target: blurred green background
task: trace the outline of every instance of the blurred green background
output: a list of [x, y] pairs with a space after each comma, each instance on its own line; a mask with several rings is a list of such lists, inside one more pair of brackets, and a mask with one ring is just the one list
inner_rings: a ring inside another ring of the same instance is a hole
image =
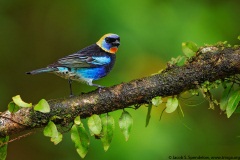
[[[97, 41], [103, 34], [111, 32], [121, 36], [121, 45], [117, 55], [117, 61], [113, 70], [108, 76], [96, 82], [102, 85], [109, 86], [152, 74], [164, 68], [168, 60], [181, 54], [181, 42], [192, 41], [199, 45], [210, 44], [226, 40], [232, 44], [239, 44], [237, 37], [240, 33], [239, 9], [240, 1], [236, 0], [222, 1], [217, 0], [185, 1], [175, 0], [171, 1], [163, 0], [108, 0], [102, 1], [84, 0], [60, 1], [54, 0], [50, 1], [30, 0], [0, 0], [0, 69], [1, 73], [0, 86], [0, 111], [6, 110], [7, 104], [11, 101], [11, 97], [20, 94], [24, 101], [36, 103], [42, 98], [50, 99], [68, 96], [69, 90], [67, 81], [52, 74], [45, 74], [33, 76], [25, 75], [27, 71], [45, 66], [66, 55], [74, 52]], [[153, 108], [152, 118], [149, 126], [145, 129], [145, 120], [147, 108], [143, 107], [136, 111], [128, 109], [134, 119], [134, 125], [128, 142], [126, 142], [118, 127], [116, 127], [113, 140], [109, 150], [105, 153], [100, 142], [91, 138], [90, 150], [85, 159], [111, 159], [120, 160], [124, 159], [153, 160], [167, 159], [171, 156], [208, 156], [239, 155], [240, 143], [240, 115], [234, 115], [228, 120], [225, 114], [221, 114], [218, 108], [210, 110], [207, 102], [193, 107], [186, 105], [187, 101], [192, 101], [192, 99], [182, 100], [182, 107], [185, 114], [184, 119], [177, 111], [171, 114], [164, 113], [161, 122], [159, 118], [164, 105], [160, 108]], [[40, 132], [9, 144], [7, 160], [75, 160], [80, 158], [75, 151], [74, 146], [70, 139], [69, 133], [64, 134], [64, 140], [59, 145], [55, 146]], [[73, 83], [74, 93], [87, 92], [95, 89], [84, 84]], [[121, 114], [121, 110], [109, 114], [114, 115], [116, 123]], [[200, 97], [193, 102], [199, 103], [205, 100]]]

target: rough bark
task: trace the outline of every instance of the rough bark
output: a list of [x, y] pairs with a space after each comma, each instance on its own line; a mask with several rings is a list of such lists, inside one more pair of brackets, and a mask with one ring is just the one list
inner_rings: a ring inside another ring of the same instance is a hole
[[26, 130], [43, 127], [47, 124], [49, 120], [53, 120], [57, 124], [67, 124], [73, 120], [79, 114], [81, 118], [85, 118], [95, 114], [101, 114], [110, 112], [116, 110], [125, 108], [131, 105], [147, 103], [154, 97], [159, 96], [166, 96], [177, 95], [184, 91], [196, 88], [197, 85], [207, 81], [211, 82], [219, 79], [223, 79], [236, 74], [240, 73], [240, 48], [224, 48], [221, 46], [214, 46], [210, 47], [206, 47], [199, 50], [194, 57], [187, 61], [185, 65], [182, 66], [170, 65], [160, 73], [147, 77], [131, 81], [127, 83], [122, 83], [108, 88], [104, 88], [100, 90], [96, 90], [92, 92], [70, 98], [50, 100], [48, 102], [51, 108], [51, 112], [46, 114], [36, 111], [31, 108], [23, 108], [13, 114], [8, 111], [0, 113], [0, 136], [12, 135]]

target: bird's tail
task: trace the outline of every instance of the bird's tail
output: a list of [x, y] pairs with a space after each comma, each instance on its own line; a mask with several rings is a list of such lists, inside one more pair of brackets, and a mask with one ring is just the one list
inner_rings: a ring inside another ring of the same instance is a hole
[[26, 74], [30, 74], [33, 75], [41, 73], [50, 72], [58, 70], [55, 68], [50, 68], [46, 67], [48, 68], [42, 68], [38, 69], [28, 72], [26, 72]]

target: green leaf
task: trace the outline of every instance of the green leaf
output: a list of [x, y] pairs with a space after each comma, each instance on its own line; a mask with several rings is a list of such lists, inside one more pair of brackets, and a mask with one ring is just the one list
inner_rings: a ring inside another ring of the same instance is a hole
[[238, 37], [238, 40], [240, 40], [240, 34]]
[[85, 129], [82, 123], [79, 124], [81, 125], [74, 124], [71, 129], [71, 138], [72, 140], [75, 144], [76, 151], [77, 151], [81, 158], [84, 158], [86, 155], [88, 151], [90, 140], [89, 142], [89, 138]]
[[51, 139], [51, 143], [52, 142], [56, 145], [62, 141], [63, 136], [59, 131], [58, 134], [56, 137], [51, 137], [50, 141]]
[[17, 96], [12, 97], [14, 103], [19, 106], [22, 107], [31, 107], [32, 105], [32, 103], [27, 103], [22, 100], [20, 96], [21, 95], [17, 95]]
[[101, 139], [104, 149], [104, 151], [107, 151], [109, 147], [113, 137], [113, 133], [115, 126], [114, 120], [113, 117], [107, 114], [106, 114], [101, 118], [102, 124], [102, 129], [101, 136], [102, 134]]
[[46, 127], [45, 127], [43, 132], [44, 134], [44, 136], [51, 137], [57, 137], [58, 135], [58, 131], [56, 125], [51, 121], [49, 121], [49, 122]]
[[226, 110], [227, 116], [228, 118], [233, 114], [237, 107], [240, 100], [240, 90], [235, 90], [231, 95], [231, 96], [228, 101], [228, 104]]
[[81, 121], [80, 116], [78, 116], [74, 119], [74, 123], [77, 125], [80, 125], [81, 123]]
[[119, 125], [120, 129], [124, 136], [126, 141], [128, 141], [131, 130], [133, 123], [133, 119], [132, 117], [127, 111], [123, 110], [121, 117], [119, 119]]
[[226, 88], [224, 90], [220, 100], [220, 109], [223, 111], [225, 111], [227, 107], [228, 101], [231, 94], [232, 93], [230, 92], [234, 90], [229, 90], [233, 87], [230, 85], [226, 85]]
[[156, 107], [160, 105], [162, 102], [161, 96], [159, 96], [154, 98], [150, 101], [152, 101], [152, 105], [156, 106]]
[[179, 66], [183, 66], [185, 63], [186, 59], [187, 58], [183, 56], [179, 56], [179, 59], [178, 57], [176, 65]]
[[102, 128], [102, 124], [101, 119], [98, 115], [94, 114], [90, 117], [89, 116], [88, 122], [88, 126], [91, 133], [95, 135], [99, 135], [101, 132]]
[[150, 104], [146, 107], [148, 107], [148, 110], [146, 118], [146, 122], [145, 127], [147, 127], [149, 123], [151, 116], [152, 104]]
[[170, 66], [175, 65], [180, 66], [184, 65], [186, 60], [186, 56], [179, 56], [175, 58], [171, 58], [171, 59], [168, 63]]
[[62, 141], [62, 134], [59, 132], [58, 131], [56, 125], [51, 121], [49, 121], [48, 125], [45, 127], [43, 132], [45, 136], [50, 137], [52, 138], [50, 140], [56, 145], [60, 142]]
[[177, 108], [178, 106], [178, 100], [175, 96], [174, 98], [168, 98], [166, 105], [166, 107], [165, 112], [170, 113], [174, 112]]
[[198, 49], [197, 45], [193, 42], [183, 42], [182, 45], [182, 50], [185, 56], [189, 58], [190, 58], [195, 55], [195, 54], [198, 50]]
[[49, 113], [50, 111], [50, 107], [48, 103], [45, 99], [41, 99], [38, 103], [38, 104], [34, 106], [34, 110], [37, 111], [44, 113]]
[[17, 105], [12, 101], [12, 103], [11, 101], [8, 105], [8, 108], [9, 112], [14, 113], [15, 113], [21, 108]]
[[7, 144], [3, 144], [7, 142], [8, 142], [9, 138], [9, 136], [5, 136], [7, 137], [0, 137], [0, 160], [5, 160], [7, 155]]

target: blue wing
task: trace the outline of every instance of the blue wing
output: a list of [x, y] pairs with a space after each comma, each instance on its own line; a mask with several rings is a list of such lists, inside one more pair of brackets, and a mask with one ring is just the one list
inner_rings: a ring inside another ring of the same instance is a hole
[[110, 63], [111, 62], [111, 58], [109, 56], [105, 56], [99, 57], [92, 56], [93, 61], [92, 59], [91, 63], [97, 65], [105, 65]]
[[111, 62], [111, 58], [108, 54], [95, 44], [92, 45], [81, 50], [76, 53], [72, 54], [58, 60], [57, 62], [50, 65], [47, 67], [60, 67], [79, 68], [88, 68], [100, 66], [108, 64]]

